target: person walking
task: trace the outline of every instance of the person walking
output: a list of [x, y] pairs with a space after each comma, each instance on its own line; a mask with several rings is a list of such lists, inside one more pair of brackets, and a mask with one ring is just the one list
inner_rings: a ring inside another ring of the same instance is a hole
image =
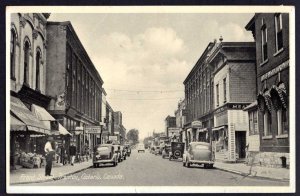
[[51, 175], [52, 165], [53, 157], [55, 152], [54, 151], [53, 146], [52, 148], [53, 137], [49, 136], [47, 139], [47, 141], [44, 148], [45, 153], [46, 157], [46, 163], [45, 172], [45, 176], [53, 176]]
[[69, 153], [71, 157], [71, 164], [73, 167], [74, 163], [74, 162], [76, 154], [76, 148], [73, 143], [72, 143], [69, 149]]

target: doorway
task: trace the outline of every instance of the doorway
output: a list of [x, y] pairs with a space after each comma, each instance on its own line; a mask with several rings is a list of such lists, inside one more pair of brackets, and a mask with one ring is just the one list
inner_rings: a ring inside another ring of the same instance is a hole
[[240, 159], [242, 159], [246, 157], [246, 131], [237, 131], [235, 132], [236, 142], [236, 152], [239, 156]]

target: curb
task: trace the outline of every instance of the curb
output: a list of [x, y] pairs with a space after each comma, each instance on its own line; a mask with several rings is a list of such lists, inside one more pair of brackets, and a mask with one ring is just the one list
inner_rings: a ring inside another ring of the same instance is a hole
[[92, 167], [93, 166], [89, 166], [84, 168], [83, 168], [70, 173], [64, 174], [64, 175], [51, 178], [43, 180], [34, 181], [26, 182], [20, 182], [10, 183], [10, 185], [26, 184], [39, 183], [48, 182], [58, 180], [64, 179], [67, 176], [80, 172]]
[[231, 173], [237, 174], [242, 176], [247, 177], [262, 179], [276, 181], [286, 182], [290, 182], [290, 179], [282, 178], [274, 178], [263, 176], [252, 175], [252, 174], [242, 172], [234, 170], [222, 168], [220, 167], [213, 167], [219, 170]]

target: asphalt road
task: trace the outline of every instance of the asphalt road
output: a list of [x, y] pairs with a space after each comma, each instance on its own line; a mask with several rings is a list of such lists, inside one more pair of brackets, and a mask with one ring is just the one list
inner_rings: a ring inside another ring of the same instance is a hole
[[289, 182], [284, 182], [247, 177], [218, 170], [219, 169], [205, 169], [202, 167], [196, 166], [192, 168], [187, 168], [183, 166], [181, 161], [170, 161], [159, 156], [152, 154], [147, 151], [144, 153], [139, 153], [135, 150], [133, 150], [131, 156], [124, 161], [120, 163], [115, 167], [109, 166], [105, 166], [98, 168], [89, 168], [81, 172], [68, 176], [63, 179], [49, 182], [32, 184], [30, 186], [38, 185], [51, 186], [132, 186], [287, 186]]

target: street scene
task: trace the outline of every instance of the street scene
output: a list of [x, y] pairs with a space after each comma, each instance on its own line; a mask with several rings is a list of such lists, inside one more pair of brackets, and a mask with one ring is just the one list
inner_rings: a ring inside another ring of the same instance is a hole
[[295, 164], [293, 157], [290, 138], [294, 136], [292, 116], [290, 108], [290, 93], [295, 89], [290, 84], [290, 69], [296, 66], [290, 60], [290, 22], [292, 15], [282, 7], [272, 13], [249, 12], [245, 13], [121, 13], [82, 12], [74, 13], [58, 13], [50, 10], [46, 13], [25, 12], [19, 7], [8, 9], [9, 40], [10, 56], [8, 68], [10, 72], [9, 107], [7, 130], [9, 141], [7, 156], [9, 171], [7, 181], [10, 187], [31, 186], [35, 187], [66, 186], [218, 186], [230, 187], [243, 186], [290, 186]]

